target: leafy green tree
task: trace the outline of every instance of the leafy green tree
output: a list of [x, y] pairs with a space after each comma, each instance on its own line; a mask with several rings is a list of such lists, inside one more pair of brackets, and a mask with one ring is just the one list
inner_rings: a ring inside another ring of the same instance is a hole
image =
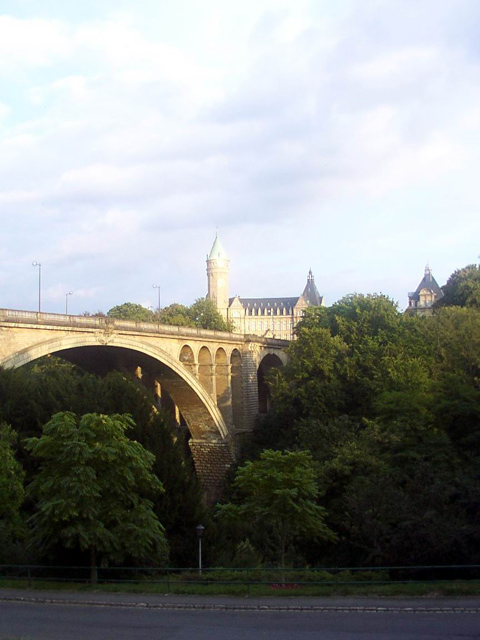
[[185, 326], [196, 327], [195, 322], [189, 314], [189, 308], [184, 305], [177, 303], [172, 304], [163, 308], [157, 316], [159, 322], [165, 324], [179, 326]]
[[320, 463], [318, 467], [320, 482], [326, 486], [325, 505], [342, 540], [339, 551], [344, 553], [343, 561], [367, 564], [443, 564], [467, 559], [473, 548], [469, 543], [474, 527], [462, 502], [477, 493], [463, 475], [461, 459], [452, 448], [445, 432], [419, 420], [412, 420], [366, 421], [360, 429], [351, 430]]
[[462, 455], [478, 465], [480, 457], [480, 310], [473, 308], [448, 307], [438, 310], [425, 326], [425, 331], [432, 345], [434, 356], [434, 365], [433, 378], [435, 403], [433, 409], [436, 424], [447, 431], [454, 446], [462, 450]]
[[248, 462], [237, 470], [233, 484], [235, 495], [234, 502], [218, 506], [218, 515], [225, 520], [243, 523], [248, 520], [274, 543], [278, 552], [281, 568], [285, 569], [285, 557], [287, 548], [298, 536], [323, 542], [333, 540], [335, 536], [325, 523], [325, 510], [316, 503], [319, 492], [312, 457], [308, 452], [302, 451], [285, 452], [269, 450], [265, 450], [261, 455], [259, 460]]
[[157, 322], [170, 325], [196, 327], [207, 329], [222, 331], [233, 331], [233, 326], [231, 322], [226, 322], [212, 301], [204, 298], [199, 298], [189, 307], [178, 303], [174, 303], [160, 310], [154, 312], [138, 304], [130, 303], [125, 303], [112, 308], [107, 313], [108, 317], [135, 321], [140, 322]]
[[136, 561], [163, 562], [167, 555], [167, 544], [162, 526], [153, 512], [152, 498], [163, 490], [162, 484], [152, 472], [155, 457], [138, 443], [127, 438], [126, 431], [135, 425], [128, 415], [112, 415], [87, 414], [78, 419], [72, 412], [57, 413], [45, 426], [41, 438], [30, 438], [27, 443], [28, 450], [41, 461], [40, 470], [29, 487], [29, 492], [37, 501], [37, 511], [32, 519], [38, 541], [47, 546], [59, 541], [68, 548], [79, 546], [81, 550], [90, 552], [92, 575], [94, 580], [98, 553], [117, 562], [128, 556]]
[[316, 308], [309, 309], [297, 329], [297, 339], [289, 348], [290, 361], [287, 365], [276, 372], [276, 379], [271, 381], [275, 410], [296, 416], [295, 421], [308, 417], [324, 420], [347, 414], [362, 417], [375, 417], [379, 411], [394, 412], [403, 407], [406, 411], [411, 403], [428, 407], [427, 396], [430, 391], [432, 363], [432, 352], [422, 331], [420, 318], [407, 318], [399, 312], [394, 303], [384, 296], [364, 296], [356, 294], [343, 299], [328, 309]]
[[[164, 485], [166, 491], [156, 495], [153, 500], [155, 513], [165, 527], [171, 551], [171, 560], [176, 566], [189, 565], [195, 562], [195, 527], [200, 521], [212, 531], [207, 510], [202, 500], [202, 493], [186, 440], [188, 435], [177, 428], [168, 412], [156, 406], [154, 396], [139, 379], [125, 371], [112, 371], [103, 378], [93, 375], [66, 361], [52, 356], [44, 358], [18, 369], [0, 371], [0, 420], [11, 424], [19, 434], [17, 455], [27, 474], [27, 483], [31, 482], [38, 471], [39, 461], [26, 450], [23, 443], [25, 438], [42, 435], [42, 426], [57, 412], [70, 411], [79, 416], [89, 413], [113, 414], [126, 413], [132, 415], [135, 425], [125, 433], [128, 437], [137, 441], [155, 455], [154, 472]], [[78, 549], [65, 551], [58, 545], [49, 549], [49, 555], [58, 563], [64, 553], [68, 554], [68, 563], [73, 564], [80, 562]], [[34, 508], [33, 500], [25, 501], [24, 511], [31, 516]], [[209, 554], [213, 545], [204, 551]]]
[[434, 304], [436, 308], [448, 306], [473, 307], [480, 310], [480, 265], [471, 264], [453, 272], [453, 274], [448, 278], [447, 282], [442, 288], [444, 296]]
[[8, 563], [13, 561], [11, 555], [11, 550], [16, 540], [23, 537], [25, 533], [23, 520], [20, 511], [24, 498], [24, 478], [25, 474], [20, 464], [15, 458], [13, 444], [16, 438], [15, 432], [6, 424], [0, 424], [0, 562]]
[[189, 309], [189, 315], [195, 324], [195, 326], [205, 329], [224, 331], [232, 331], [233, 327], [230, 321], [227, 322], [218, 311], [214, 302], [205, 298], [198, 298], [195, 302]]
[[274, 370], [269, 382], [273, 383], [273, 398], [276, 407], [298, 419], [312, 415], [319, 417], [331, 416], [343, 411], [347, 400], [344, 389], [345, 363], [348, 347], [340, 336], [332, 336], [327, 328], [305, 324], [299, 329], [296, 340], [289, 347], [289, 362], [285, 367]]
[[137, 322], [153, 322], [155, 317], [153, 312], [139, 304], [127, 302], [120, 305], [118, 305], [112, 308], [107, 312], [107, 316], [116, 319], [130, 320]]

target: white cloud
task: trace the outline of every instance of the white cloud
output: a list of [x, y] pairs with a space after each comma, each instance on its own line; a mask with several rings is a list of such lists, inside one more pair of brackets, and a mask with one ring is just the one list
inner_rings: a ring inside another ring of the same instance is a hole
[[425, 48], [419, 48], [415, 47], [393, 52], [389, 52], [369, 60], [354, 65], [352, 69], [352, 75], [356, 76], [363, 80], [379, 82], [378, 81], [390, 80], [392, 75], [396, 81], [398, 76], [404, 74], [414, 74], [415, 76], [424, 68], [431, 68], [438, 58], [438, 53], [433, 47]]
[[[258, 295], [274, 294], [285, 251], [301, 272], [281, 279], [285, 287], [303, 286], [304, 261], [317, 270], [343, 271], [340, 247], [356, 252], [357, 240], [368, 232], [372, 247], [400, 245], [422, 217], [428, 218], [439, 200], [465, 198], [461, 210], [454, 211], [457, 219], [471, 222], [477, 202], [474, 186], [465, 184], [466, 166], [473, 177], [479, 159], [478, 58], [435, 14], [435, 29], [415, 2], [410, 17], [397, 2], [366, 3], [359, 14], [344, 9], [339, 17], [327, 2], [328, 21], [308, 2], [248, 2], [241, 8], [210, 1], [196, 13], [195, 25], [185, 25], [193, 37], [186, 45], [180, 32], [159, 40], [153, 23], [147, 31], [136, 11], [77, 22], [0, 17], [0, 69], [12, 90], [0, 105], [0, 206], [10, 221], [1, 240], [13, 248], [23, 241], [26, 252], [47, 253], [87, 290], [92, 284], [93, 307], [102, 307], [100, 296], [134, 292], [134, 273], [163, 271], [179, 294], [198, 298], [198, 281], [203, 282], [203, 255], [210, 247], [198, 247], [200, 232], [208, 245], [217, 224], [225, 235], [225, 245], [236, 244], [249, 224], [262, 236], [261, 242], [244, 244], [234, 268], [240, 272], [244, 258], [254, 274], [263, 260], [271, 259], [273, 274], [262, 268], [266, 288]], [[444, 238], [433, 224], [426, 250], [433, 259]], [[440, 0], [442, 16], [459, 18], [447, 0]], [[176, 242], [188, 258], [188, 278], [178, 257]], [[237, 293], [250, 294], [247, 274]], [[36, 232], [25, 238], [21, 227], [27, 222]], [[439, 213], [438, 228], [445, 226], [449, 211]], [[416, 193], [429, 191], [429, 201], [416, 200]], [[391, 228], [378, 229], [382, 213]], [[471, 251], [464, 236], [459, 251]], [[360, 277], [361, 269], [354, 268], [347, 278]], [[403, 202], [407, 213], [392, 213]], [[398, 261], [408, 259], [398, 247]], [[198, 276], [191, 268], [200, 259]]]
[[6, 15], [0, 15], [0, 72], [13, 73], [16, 69], [25, 70], [29, 68], [43, 67], [48, 65], [61, 56], [65, 57], [71, 50], [72, 43], [66, 25], [56, 20], [44, 20], [38, 19], [22, 20]]

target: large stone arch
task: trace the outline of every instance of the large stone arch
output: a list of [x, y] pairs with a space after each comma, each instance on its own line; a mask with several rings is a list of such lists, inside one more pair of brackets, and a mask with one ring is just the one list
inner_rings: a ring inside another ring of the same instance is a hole
[[272, 368], [276, 368], [281, 367], [284, 363], [277, 353], [264, 353], [258, 367], [257, 375], [258, 391], [259, 413], [262, 414], [267, 412], [270, 407], [270, 390], [266, 381], [268, 374]]
[[124, 350], [134, 352], [139, 356], [140, 364], [153, 365], [153, 373], [160, 374], [162, 384], [182, 413], [194, 441], [213, 442], [225, 441], [228, 437], [228, 430], [222, 415], [212, 398], [187, 367], [162, 349], [133, 337], [118, 335], [109, 344], [102, 344], [95, 335], [79, 334], [52, 339], [30, 346], [9, 356], [0, 362], [0, 366], [7, 368], [16, 368], [49, 354], [64, 352], [66, 356], [72, 350], [93, 348], [103, 350]]

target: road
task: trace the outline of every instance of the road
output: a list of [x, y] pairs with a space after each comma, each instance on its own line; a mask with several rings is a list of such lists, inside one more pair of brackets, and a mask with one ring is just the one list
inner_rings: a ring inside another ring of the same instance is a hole
[[300, 611], [248, 611], [180, 610], [127, 608], [75, 605], [57, 605], [38, 603], [0, 602], [0, 640], [184, 640], [244, 640], [248, 639], [301, 640], [317, 639], [326, 640], [432, 640], [440, 639], [467, 640], [480, 638], [480, 614], [476, 613], [328, 612]]

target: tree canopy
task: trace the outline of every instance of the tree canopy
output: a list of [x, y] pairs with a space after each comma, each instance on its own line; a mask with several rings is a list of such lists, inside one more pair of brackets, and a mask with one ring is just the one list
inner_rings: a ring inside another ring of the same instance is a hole
[[21, 507], [24, 500], [24, 471], [15, 457], [13, 445], [16, 439], [16, 433], [6, 424], [0, 424], [0, 562], [8, 563], [12, 561], [11, 552], [16, 540], [25, 534], [21, 512]]
[[475, 264], [471, 264], [457, 270], [448, 278], [447, 282], [442, 288], [444, 295], [435, 305], [437, 307], [449, 306], [472, 307], [480, 309], [480, 266]]
[[118, 305], [112, 308], [107, 312], [107, 316], [116, 319], [129, 320], [139, 322], [152, 322], [154, 319], [154, 312], [146, 308], [139, 304], [127, 302], [120, 305]]
[[127, 302], [116, 306], [108, 311], [107, 316], [112, 318], [135, 321], [136, 322], [157, 322], [163, 324], [194, 327], [222, 331], [233, 331], [233, 326], [230, 321], [226, 321], [218, 311], [213, 301], [203, 298], [198, 298], [192, 305], [188, 307], [182, 304], [174, 303], [155, 312], [138, 304]]
[[261, 453], [259, 460], [248, 462], [237, 470], [233, 483], [236, 501], [218, 506], [218, 513], [221, 518], [242, 523], [250, 521], [273, 543], [278, 551], [281, 566], [285, 568], [285, 556], [288, 545], [292, 543], [297, 536], [320, 541], [333, 540], [335, 536], [325, 523], [325, 510], [316, 503], [319, 491], [311, 455], [305, 451], [292, 451], [286, 452], [266, 450]]
[[37, 510], [32, 519], [38, 539], [48, 546], [59, 540], [67, 547], [79, 546], [83, 550], [90, 550], [92, 567], [96, 566], [96, 554], [119, 561], [127, 556], [139, 561], [165, 561], [168, 548], [163, 527], [154, 514], [152, 498], [164, 488], [152, 471], [155, 457], [139, 444], [126, 436], [126, 431], [134, 426], [132, 419], [126, 415], [87, 414], [78, 419], [71, 411], [55, 414], [44, 427], [41, 438], [28, 438], [27, 447], [35, 457], [40, 458], [40, 470], [29, 487], [29, 493], [37, 500]]
[[[155, 513], [165, 527], [170, 547], [170, 557], [175, 566], [190, 565], [195, 561], [195, 527], [200, 521], [208, 525], [209, 516], [202, 499], [202, 493], [187, 444], [188, 432], [176, 427], [170, 413], [158, 405], [154, 396], [136, 377], [124, 371], [113, 371], [101, 378], [59, 358], [46, 357], [17, 369], [0, 370], [0, 422], [10, 423], [18, 433], [15, 449], [17, 458], [25, 470], [27, 483], [31, 482], [38, 471], [39, 463], [24, 446], [25, 437], [41, 437], [43, 426], [54, 414], [67, 411], [79, 416], [92, 412], [107, 415], [130, 413], [135, 424], [125, 432], [128, 437], [137, 441], [155, 455], [154, 472], [164, 485], [165, 492], [157, 493], [153, 499]], [[31, 561], [42, 563], [65, 552], [58, 546], [43, 554], [41, 547], [32, 548]], [[77, 564], [81, 561], [76, 550], [69, 552], [70, 564]], [[31, 497], [24, 506], [27, 516], [32, 514], [34, 501]]]
[[289, 347], [289, 362], [271, 376], [272, 410], [260, 423], [253, 438], [259, 450], [250, 445], [250, 456], [272, 446], [286, 450], [306, 449], [310, 451], [315, 462], [318, 481], [325, 491], [322, 501], [329, 515], [327, 523], [339, 534], [339, 542], [321, 558], [306, 549], [308, 561], [378, 564], [471, 562], [478, 556], [477, 502], [480, 496], [480, 486], [477, 469], [480, 457], [480, 312], [474, 306], [437, 308], [433, 317], [408, 316], [399, 312], [395, 304], [384, 296], [354, 295], [345, 297], [330, 308], [310, 308], [297, 328], [297, 338]]

